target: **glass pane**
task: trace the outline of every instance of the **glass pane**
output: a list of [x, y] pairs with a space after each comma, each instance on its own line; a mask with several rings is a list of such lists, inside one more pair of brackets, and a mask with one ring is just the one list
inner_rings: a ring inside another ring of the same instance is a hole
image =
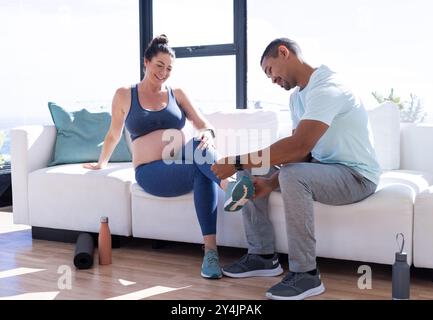
[[2, 57], [0, 61], [0, 85], [2, 89], [0, 128], [8, 128], [23, 124], [38, 123], [52, 123], [47, 104], [50, 101], [74, 108], [82, 108], [89, 105], [110, 104], [116, 88], [140, 81], [139, 32], [139, 13], [137, 0], [108, 1], [104, 0], [60, 0], [56, 1], [44, 0], [1, 1], [0, 16], [0, 50]]
[[0, 171], [7, 169], [10, 169], [10, 130], [0, 130]]
[[184, 46], [234, 43], [233, 33], [233, 0], [159, 0], [153, 2], [153, 7], [154, 13], [153, 17], [154, 29], [154, 35], [166, 34], [169, 39], [171, 46], [175, 47]]
[[189, 58], [176, 59], [172, 73], [168, 84], [173, 87], [179, 87], [185, 92], [195, 107], [200, 108], [203, 112], [208, 112], [220, 110], [236, 109], [236, 86], [235, 63], [236, 61], [234, 56], [219, 56], [215, 57]]
[[431, 75], [433, 68], [433, 43], [428, 38], [429, 30], [433, 30], [433, 22], [431, 15], [433, 5], [430, 1], [420, 0], [409, 1], [403, 0], [363, 0], [347, 1], [343, 0], [315, 1], [248, 0], [248, 49], [249, 65], [248, 84], [249, 102], [251, 106], [269, 103], [276, 103], [280, 105], [288, 105], [290, 94], [270, 82], [260, 68], [259, 61], [265, 47], [274, 39], [280, 37], [288, 37], [298, 42], [302, 50], [305, 61], [314, 67], [324, 64], [338, 72], [345, 78], [353, 90], [359, 94], [368, 108], [377, 104], [371, 92], [377, 91], [388, 97], [391, 88], [404, 100], [410, 101], [410, 93], [416, 94], [421, 100], [423, 106], [429, 113], [428, 121], [433, 121], [433, 81]]

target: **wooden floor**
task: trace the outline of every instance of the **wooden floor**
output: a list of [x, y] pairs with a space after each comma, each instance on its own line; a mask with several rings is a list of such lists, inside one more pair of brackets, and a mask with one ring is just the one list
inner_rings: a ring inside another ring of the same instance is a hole
[[[13, 226], [11, 222], [11, 213], [0, 212], [0, 299], [83, 299], [87, 300], [100, 299], [142, 299], [221, 300], [262, 300], [267, 289], [283, 277], [235, 279], [224, 277], [220, 280], [207, 280], [200, 277], [200, 267], [202, 260], [202, 251], [200, 245], [177, 243], [169, 243], [161, 249], [152, 249], [152, 242], [148, 240], [135, 240], [118, 249], [113, 249], [113, 264], [109, 266], [100, 266], [96, 263], [90, 270], [76, 270], [73, 264], [74, 245], [62, 243], [37, 240], [32, 240], [30, 230], [22, 226]], [[358, 267], [365, 263], [318, 258], [318, 262], [326, 289], [326, 293], [310, 299], [358, 299], [389, 300], [391, 296], [391, 267], [386, 265], [369, 264], [372, 269], [372, 289], [362, 290], [358, 289]], [[412, 268], [411, 273], [411, 299], [433, 299], [433, 276], [430, 270]], [[222, 247], [219, 252], [222, 265], [240, 257], [246, 251], [239, 249]], [[287, 271], [287, 255], [282, 255], [283, 266]], [[20, 275], [12, 275], [11, 272], [23, 273]], [[95, 262], [98, 254], [95, 250]], [[68, 270], [72, 271], [68, 279]]]

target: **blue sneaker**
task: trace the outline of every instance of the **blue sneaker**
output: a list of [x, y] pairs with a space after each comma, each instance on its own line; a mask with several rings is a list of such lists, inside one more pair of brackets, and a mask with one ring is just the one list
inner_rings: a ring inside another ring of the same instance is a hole
[[224, 210], [230, 212], [234, 212], [240, 210], [245, 205], [247, 201], [253, 197], [254, 193], [254, 186], [250, 178], [246, 176], [242, 176], [239, 180], [233, 182], [229, 182], [228, 187], [226, 191], [226, 200], [224, 204]]
[[219, 264], [219, 260], [218, 253], [214, 250], [208, 250], [205, 255], [203, 261], [202, 267], [201, 270], [201, 276], [208, 279], [219, 279], [222, 277], [222, 273], [221, 268]]

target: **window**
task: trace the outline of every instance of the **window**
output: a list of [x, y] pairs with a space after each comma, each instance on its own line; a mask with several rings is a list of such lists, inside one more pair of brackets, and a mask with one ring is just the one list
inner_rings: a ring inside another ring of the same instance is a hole
[[181, 47], [193, 45], [205, 45], [234, 43], [233, 30], [234, 21], [233, 18], [233, 0], [158, 0], [153, 2], [153, 19], [154, 23], [153, 27], [155, 35], [162, 34], [167, 34], [171, 40], [171, 45], [175, 47]]
[[170, 45], [175, 49], [177, 58], [169, 83], [174, 87], [184, 88], [192, 102], [204, 111], [240, 108], [246, 108], [246, 0], [210, 0], [206, 1], [192, 0], [142, 0], [140, 4], [141, 46], [142, 57], [147, 46], [153, 37], [159, 34], [166, 34], [170, 41]]
[[188, 96], [194, 98], [194, 105], [202, 110], [208, 112], [234, 109], [236, 101], [236, 60], [234, 56], [213, 56], [209, 57], [200, 57], [177, 59], [174, 65], [174, 70], [169, 80], [169, 85], [181, 84], [180, 86]]
[[306, 61], [314, 67], [325, 64], [345, 77], [353, 90], [361, 96], [367, 107], [377, 104], [371, 93], [375, 91], [388, 95], [392, 87], [401, 98], [409, 99], [409, 94], [414, 93], [420, 98], [425, 109], [430, 115], [428, 120], [433, 122], [433, 83], [431, 76], [433, 69], [433, 46], [428, 37], [429, 30], [433, 30], [433, 21], [430, 17], [433, 7], [429, 1], [419, 0], [410, 1], [400, 0], [358, 0], [354, 1], [334, 0], [320, 2], [311, 0], [301, 1], [291, 1], [271, 0], [264, 2], [260, 0], [248, 0], [248, 38], [249, 50], [248, 81], [249, 105], [255, 106], [275, 104], [281, 106], [288, 105], [290, 93], [272, 84], [262, 71], [259, 64], [259, 60], [267, 44], [275, 38], [282, 37], [291, 38], [299, 43]]
[[110, 1], [104, 0], [70, 0], [48, 1], [19, 0], [21, 1], [2, 1], [0, 11], [0, 51], [2, 55], [0, 62], [0, 83], [2, 90], [0, 129], [13, 127], [19, 125], [35, 123], [52, 123], [47, 104], [50, 100], [73, 108], [82, 108], [94, 104], [110, 104], [115, 91], [118, 87], [135, 83], [139, 78], [139, 6], [137, 0]]
[[10, 136], [8, 130], [0, 130], [0, 171], [4, 170], [5, 169], [10, 169]]

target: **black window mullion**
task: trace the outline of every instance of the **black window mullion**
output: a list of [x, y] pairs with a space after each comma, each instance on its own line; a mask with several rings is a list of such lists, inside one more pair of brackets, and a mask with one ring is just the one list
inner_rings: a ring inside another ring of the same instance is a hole
[[144, 53], [147, 46], [153, 38], [153, 0], [139, 0], [139, 5], [140, 27], [140, 72], [141, 76], [140, 79], [144, 79], [144, 71], [143, 67], [144, 59]]
[[247, 4], [246, 0], [234, 0], [234, 40], [236, 47], [236, 107], [240, 109], [247, 109]]

